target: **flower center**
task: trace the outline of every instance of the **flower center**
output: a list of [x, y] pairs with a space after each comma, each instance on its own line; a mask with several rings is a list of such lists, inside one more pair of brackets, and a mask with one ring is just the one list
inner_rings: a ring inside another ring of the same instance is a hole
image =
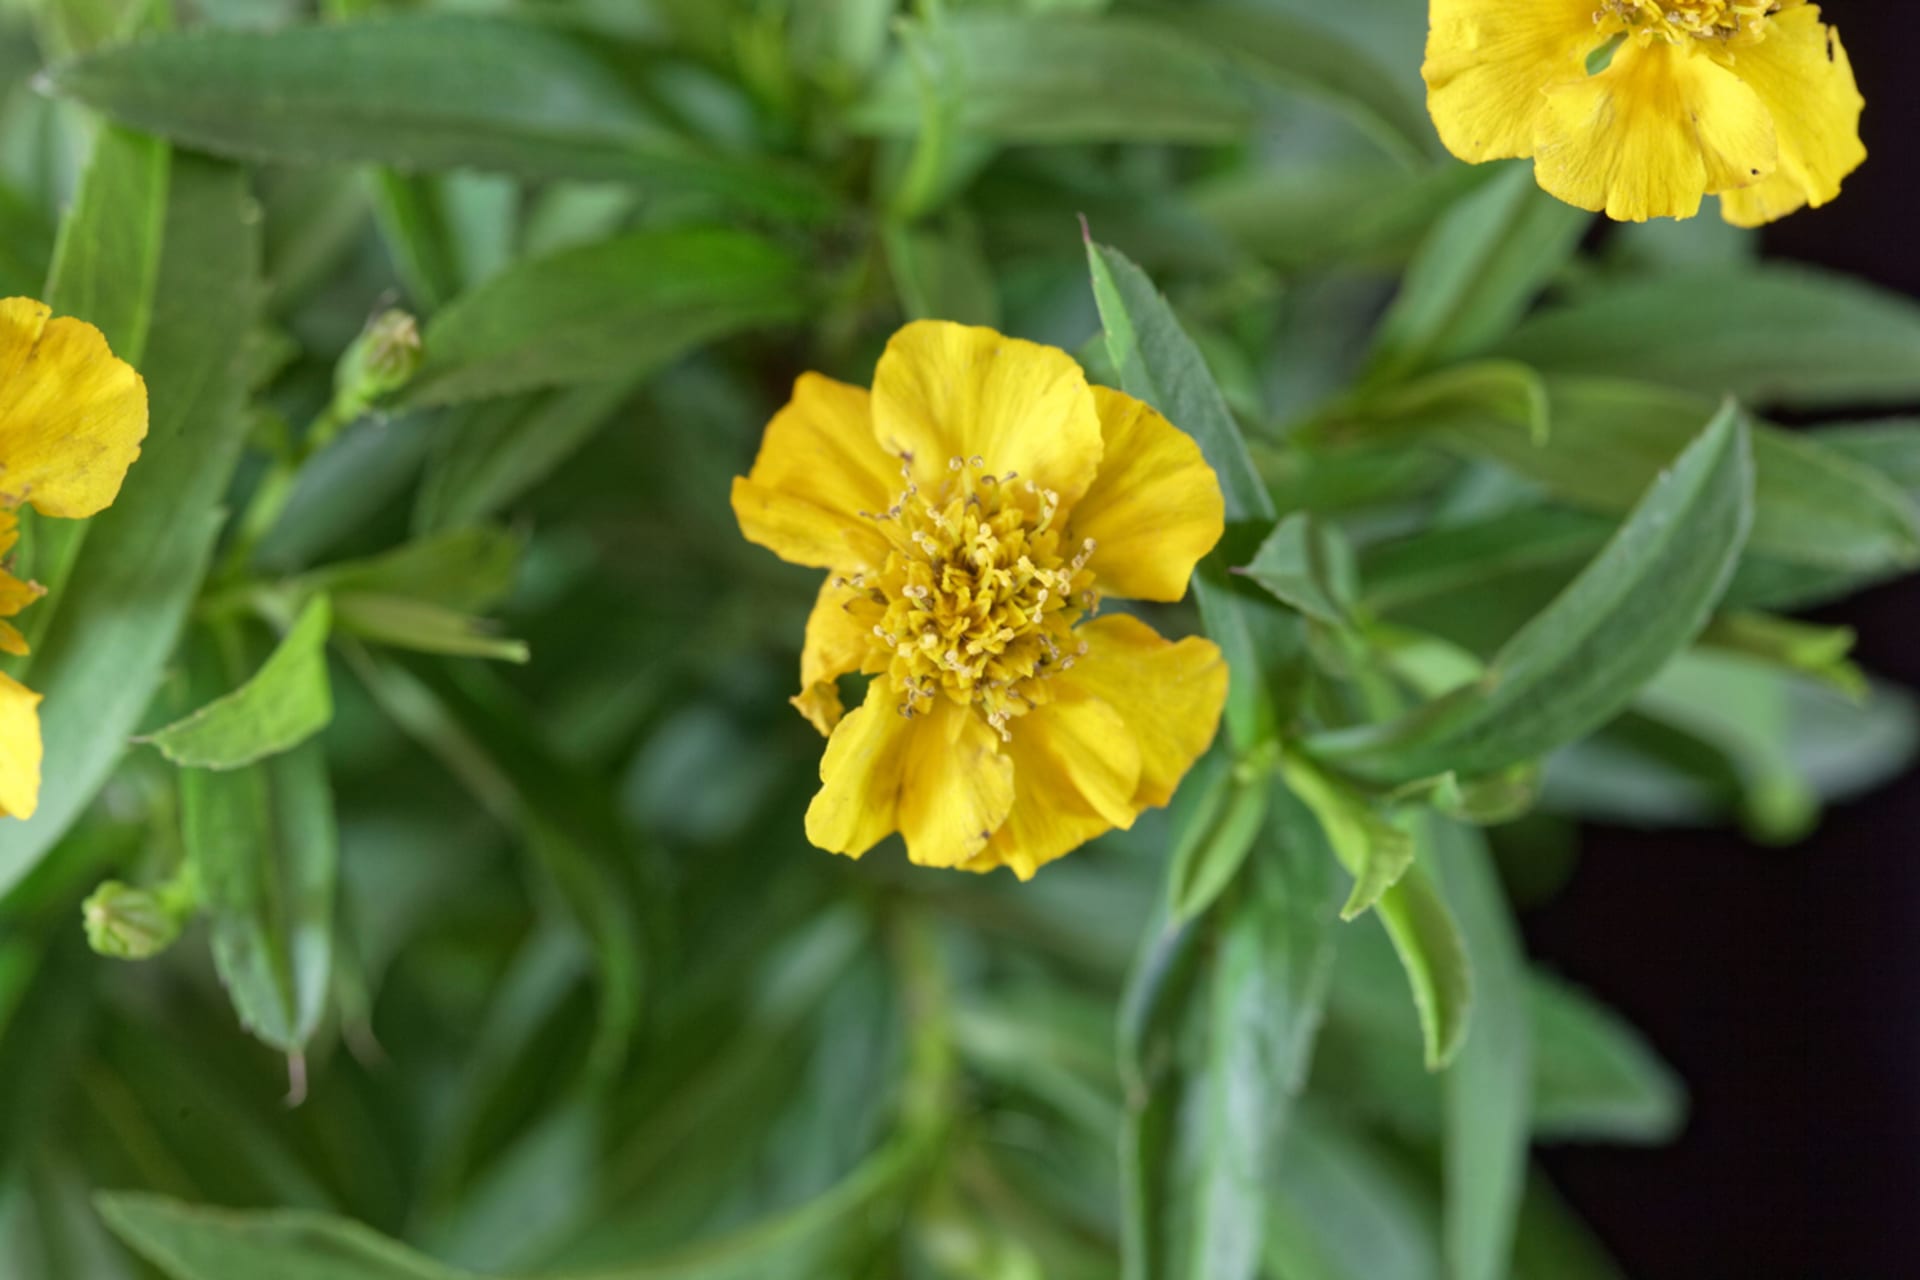
[[1044, 681], [1071, 667], [1086, 647], [1072, 636], [1073, 623], [1098, 606], [1093, 573], [1087, 567], [1096, 545], [1090, 538], [1069, 547], [1059, 516], [1059, 496], [1011, 473], [989, 473], [982, 458], [952, 459], [937, 492], [925, 492], [911, 481], [887, 512], [869, 513], [891, 545], [882, 567], [842, 581], [857, 591], [848, 611], [871, 628], [872, 644], [908, 718], [926, 712], [941, 693], [960, 706], [975, 705], [1005, 739], [1009, 720], [1049, 700]]
[[1628, 34], [1678, 43], [1690, 39], [1730, 41], [1736, 38], [1757, 38], [1764, 33], [1767, 18], [1779, 8], [1778, 0], [1603, 0], [1594, 20], [1604, 37]]

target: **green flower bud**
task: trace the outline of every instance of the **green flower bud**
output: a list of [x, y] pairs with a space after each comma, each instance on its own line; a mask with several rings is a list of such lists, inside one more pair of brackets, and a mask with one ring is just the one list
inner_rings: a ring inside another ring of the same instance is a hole
[[357, 416], [373, 403], [405, 387], [419, 369], [425, 354], [416, 318], [403, 311], [389, 310], [376, 317], [346, 351], [335, 372], [335, 414], [344, 420]]
[[176, 940], [181, 930], [183, 912], [162, 894], [113, 881], [103, 882], [81, 906], [88, 943], [97, 954], [124, 960], [142, 960], [161, 953]]

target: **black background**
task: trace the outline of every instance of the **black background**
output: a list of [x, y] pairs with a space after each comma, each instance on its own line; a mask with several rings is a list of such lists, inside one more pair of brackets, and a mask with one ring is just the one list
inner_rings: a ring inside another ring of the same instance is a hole
[[[1870, 797], [1835, 809], [1812, 838], [1791, 850], [1757, 849], [1733, 835], [1589, 831], [1577, 871], [1561, 894], [1525, 917], [1533, 954], [1612, 1004], [1638, 1025], [1685, 1078], [1693, 1096], [1689, 1127], [1673, 1146], [1648, 1150], [1565, 1148], [1547, 1153], [1550, 1174], [1636, 1278], [1920, 1277], [1920, 769]], [[1841, 32], [1869, 105], [1862, 129], [1871, 156], [1834, 205], [1796, 215], [1767, 231], [1769, 253], [1832, 266], [1920, 297], [1920, 66], [1920, 5], [1906, 0], [1827, 0], [1824, 14]], [[1876, 590], [1821, 617], [1860, 629], [1859, 657], [1873, 670], [1920, 690], [1920, 580]]]

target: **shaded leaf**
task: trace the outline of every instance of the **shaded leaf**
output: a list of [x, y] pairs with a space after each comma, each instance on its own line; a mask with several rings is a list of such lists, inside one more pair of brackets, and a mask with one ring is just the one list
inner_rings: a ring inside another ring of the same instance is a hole
[[232, 770], [294, 747], [325, 728], [332, 718], [332, 699], [325, 654], [333, 613], [326, 595], [314, 598], [265, 662], [242, 685], [141, 740], [181, 767]]

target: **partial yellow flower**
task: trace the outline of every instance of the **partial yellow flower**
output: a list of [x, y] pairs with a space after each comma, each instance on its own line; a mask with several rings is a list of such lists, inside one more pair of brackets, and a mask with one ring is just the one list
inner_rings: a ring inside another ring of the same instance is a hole
[[1694, 216], [1705, 195], [1719, 195], [1725, 220], [1742, 226], [1760, 225], [1836, 198], [1843, 179], [1867, 158], [1857, 127], [1864, 104], [1838, 33], [1822, 22], [1818, 5], [1799, 0], [1432, 0], [1425, 66], [1429, 111], [1448, 150], [1470, 162], [1532, 156], [1539, 185], [1563, 201], [1622, 220]]
[[[1129, 827], [1144, 809], [1166, 804], [1182, 776], [1214, 737], [1228, 677], [1218, 647], [1199, 637], [1171, 643], [1130, 615], [1095, 616], [1102, 596], [1168, 601], [1182, 598], [1194, 567], [1223, 534], [1222, 493], [1198, 446], [1152, 408], [1119, 392], [1091, 386], [1067, 353], [982, 329], [929, 320], [902, 328], [881, 357], [871, 392], [810, 374], [799, 379], [791, 401], [770, 423], [750, 475], [734, 480], [732, 504], [745, 536], [792, 562], [829, 570], [807, 626], [796, 706], [829, 739], [806, 829], [815, 846], [856, 857], [898, 830], [916, 864], [981, 871], [1007, 866], [1022, 878], [1106, 830]], [[872, 676], [862, 705], [844, 715], [835, 681], [854, 671]]]
[[[93, 326], [71, 318], [52, 319], [50, 308], [29, 298], [0, 299], [0, 559], [8, 555], [19, 538], [16, 509], [29, 504], [42, 516], [77, 518], [93, 515], [113, 501], [145, 435], [148, 421], [146, 389], [138, 373], [112, 354], [103, 335]], [[37, 807], [42, 749], [38, 713], [39, 695], [0, 673], [0, 815], [29, 818]], [[9, 620], [43, 594], [43, 589], [0, 568], [0, 652], [23, 656], [28, 645]]]

